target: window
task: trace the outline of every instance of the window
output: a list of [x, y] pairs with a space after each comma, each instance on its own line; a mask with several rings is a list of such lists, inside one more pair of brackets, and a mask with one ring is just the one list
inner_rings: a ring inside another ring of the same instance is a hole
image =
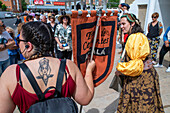
[[3, 0], [6, 1], [8, 0]]

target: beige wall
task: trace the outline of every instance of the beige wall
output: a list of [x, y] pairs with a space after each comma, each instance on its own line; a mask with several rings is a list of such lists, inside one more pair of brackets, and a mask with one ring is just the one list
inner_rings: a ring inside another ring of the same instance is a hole
[[133, 3], [133, 1], [136, 1], [134, 0], [125, 0], [125, 3], [129, 4], [129, 5]]
[[138, 5], [138, 19], [140, 20], [142, 29], [144, 29], [145, 21], [146, 13], [147, 9], [147, 5]]

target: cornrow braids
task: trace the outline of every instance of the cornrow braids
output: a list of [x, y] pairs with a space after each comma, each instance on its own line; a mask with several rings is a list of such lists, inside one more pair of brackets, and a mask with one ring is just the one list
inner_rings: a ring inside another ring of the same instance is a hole
[[53, 56], [54, 58], [54, 47], [53, 43], [54, 39], [52, 35], [52, 32], [48, 25], [42, 22], [30, 22], [22, 26], [22, 32], [21, 34], [26, 41], [30, 42], [34, 45], [35, 49], [33, 50], [35, 50], [35, 54], [33, 56], [41, 57], [46, 56]]

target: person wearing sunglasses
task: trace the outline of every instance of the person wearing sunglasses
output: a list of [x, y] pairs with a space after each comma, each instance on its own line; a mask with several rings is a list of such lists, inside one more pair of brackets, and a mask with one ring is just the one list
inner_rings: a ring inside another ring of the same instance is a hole
[[152, 17], [152, 23], [151, 21], [148, 25], [148, 33], [147, 35], [149, 42], [151, 50], [152, 62], [154, 64], [156, 64], [156, 61], [158, 49], [160, 41], [160, 35], [162, 34], [163, 28], [162, 23], [157, 20], [159, 16], [159, 13], [155, 12], [156, 13], [153, 13], [151, 17]]
[[72, 39], [71, 30], [71, 26], [70, 24], [71, 20], [70, 16], [63, 13], [63, 15], [60, 15], [58, 18], [58, 19], [60, 22], [61, 23], [57, 25], [55, 31], [54, 36], [57, 43], [57, 58], [64, 59], [64, 58], [69, 59], [71, 59], [72, 55]]
[[[44, 94], [46, 89], [54, 86], [55, 88], [58, 75], [58, 73], [61, 68], [60, 67], [61, 59], [55, 58], [54, 55], [54, 47], [53, 43], [54, 39], [51, 28], [46, 23], [40, 22], [29, 22], [22, 26], [19, 38], [17, 40], [20, 50], [22, 54], [26, 59], [24, 62], [31, 72], [37, 83]], [[42, 100], [39, 99], [28, 80], [25, 73], [18, 64], [14, 64], [9, 66], [2, 75], [0, 79], [0, 113], [12, 113], [17, 105], [21, 113], [26, 113], [30, 106]], [[70, 98], [73, 97], [75, 101], [81, 105], [85, 105], [89, 104], [92, 99], [94, 94], [94, 90], [93, 79], [92, 73], [95, 68], [95, 63], [92, 59], [89, 63], [87, 67], [85, 76], [83, 77], [78, 67], [70, 60], [66, 60], [66, 65], [64, 69], [65, 71], [63, 78], [61, 96]], [[45, 99], [55, 98], [55, 89], [49, 89], [45, 95]]]
[[117, 109], [117, 113], [136, 113], [136, 112], [140, 113], [144, 112], [145, 113], [160, 113], [164, 112], [164, 111], [160, 94], [159, 79], [159, 77], [157, 73], [152, 65], [152, 63], [150, 59], [150, 50], [149, 43], [147, 38], [144, 34], [139, 21], [134, 14], [130, 14], [126, 13], [121, 17], [120, 25], [121, 23], [122, 32], [128, 34], [127, 40], [125, 46], [125, 53], [124, 60], [118, 63], [116, 69], [118, 70], [114, 73], [117, 74], [114, 76], [124, 76], [122, 90], [120, 95], [119, 104]]

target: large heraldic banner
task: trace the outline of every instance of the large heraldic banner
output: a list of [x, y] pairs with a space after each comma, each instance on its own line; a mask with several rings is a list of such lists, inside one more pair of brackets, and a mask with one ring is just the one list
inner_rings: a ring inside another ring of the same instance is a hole
[[[102, 15], [99, 21], [99, 27], [98, 34], [94, 51], [93, 59], [95, 60], [96, 64], [95, 72], [93, 73], [94, 83], [95, 87], [102, 83], [108, 76], [111, 72], [113, 67], [114, 61], [116, 43], [117, 23], [117, 11], [115, 11], [114, 15], [110, 16], [111, 11], [108, 11], [107, 15], [103, 17], [103, 12]], [[91, 11], [91, 15], [90, 17], [86, 17], [86, 16], [88, 12], [86, 11], [81, 11], [84, 13], [80, 16], [78, 16], [78, 12], [73, 10], [72, 15], [71, 23], [72, 29], [72, 37], [73, 53], [73, 57], [74, 61], [79, 68], [83, 76], [85, 76], [86, 68], [87, 64], [87, 60], [90, 56], [93, 43], [93, 38], [94, 38], [97, 20], [96, 11]]]

